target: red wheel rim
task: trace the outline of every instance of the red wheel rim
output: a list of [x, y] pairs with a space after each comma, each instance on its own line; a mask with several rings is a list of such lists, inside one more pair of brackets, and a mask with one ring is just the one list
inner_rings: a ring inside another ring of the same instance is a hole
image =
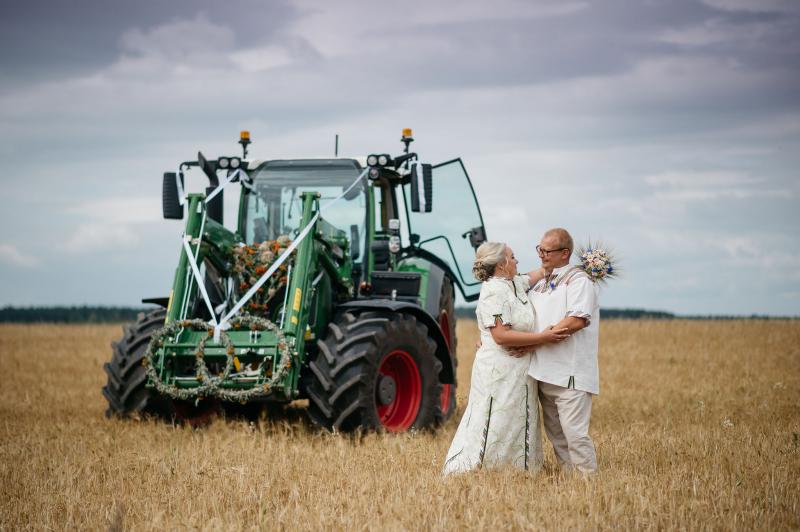
[[451, 384], [442, 384], [442, 390], [440, 396], [440, 409], [443, 414], [447, 414], [449, 409], [450, 403], [450, 398], [452, 386]]
[[[449, 352], [451, 349], [451, 338], [450, 333], [449, 318], [446, 311], [441, 311], [439, 318], [439, 324], [445, 338]], [[440, 409], [442, 413], [447, 413], [450, 405], [450, 398], [452, 386], [451, 384], [442, 384], [442, 389], [440, 395]]]
[[382, 361], [378, 370], [379, 375], [390, 377], [395, 380], [396, 388], [395, 395], [391, 403], [384, 405], [379, 402], [376, 396], [376, 404], [378, 417], [382, 425], [389, 431], [398, 432], [407, 430], [414, 422], [419, 412], [422, 396], [422, 381], [417, 364], [408, 352], [400, 350], [395, 350], [388, 354]]

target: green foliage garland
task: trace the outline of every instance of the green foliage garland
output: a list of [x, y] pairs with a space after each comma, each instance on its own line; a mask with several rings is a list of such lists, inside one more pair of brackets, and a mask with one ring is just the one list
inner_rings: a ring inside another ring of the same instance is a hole
[[[233, 318], [229, 322], [233, 329], [249, 327], [251, 331], [261, 331], [268, 330], [274, 332], [278, 340], [280, 359], [277, 370], [261, 385], [247, 390], [234, 390], [222, 388], [222, 383], [228, 378], [233, 367], [235, 351], [229, 336], [224, 330], [220, 332], [220, 342], [225, 346], [227, 358], [224, 370], [220, 375], [214, 376], [210, 373], [204, 361], [206, 342], [213, 337], [214, 329], [201, 319], [183, 320], [175, 321], [164, 326], [153, 334], [142, 362], [148, 377], [158, 392], [175, 400], [186, 400], [204, 397], [215, 397], [228, 401], [246, 402], [257, 397], [268, 395], [274, 385], [284, 378], [292, 364], [292, 355], [282, 331], [272, 322], [266, 319], [244, 314]], [[174, 336], [184, 328], [193, 328], [197, 330], [207, 330], [208, 334], [201, 339], [195, 350], [195, 369], [200, 386], [192, 388], [180, 388], [176, 385], [163, 383], [154, 368], [153, 357], [158, 350], [163, 347], [165, 338]]]

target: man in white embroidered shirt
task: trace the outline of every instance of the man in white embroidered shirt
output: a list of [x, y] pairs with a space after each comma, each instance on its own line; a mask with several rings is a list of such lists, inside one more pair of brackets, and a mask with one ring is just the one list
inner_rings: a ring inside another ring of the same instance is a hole
[[598, 347], [599, 321], [598, 288], [584, 271], [568, 263], [573, 250], [573, 241], [566, 229], [556, 228], [547, 231], [536, 248], [546, 275], [528, 293], [536, 313], [536, 333], [551, 327], [568, 327], [572, 336], [559, 343], [538, 346], [531, 358], [529, 373], [537, 381], [545, 431], [554, 448], [557, 459], [563, 467], [593, 474], [597, 469], [595, 449], [589, 434], [592, 396], [599, 393]]

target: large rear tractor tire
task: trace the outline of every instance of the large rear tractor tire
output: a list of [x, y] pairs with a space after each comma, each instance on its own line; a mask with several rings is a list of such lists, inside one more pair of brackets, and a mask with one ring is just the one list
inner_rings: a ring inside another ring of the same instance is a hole
[[326, 335], [317, 342], [317, 353], [311, 357], [307, 371], [306, 390], [309, 400], [309, 415], [313, 422], [327, 429], [346, 432], [360, 428], [401, 432], [435, 425], [442, 387], [437, 379], [442, 364], [435, 356], [436, 346], [425, 325], [412, 316], [388, 311], [350, 311], [340, 315], [329, 325]]
[[109, 379], [101, 391], [108, 402], [107, 417], [117, 416], [128, 417], [134, 415], [151, 414], [168, 417], [172, 412], [168, 404], [154, 391], [145, 387], [146, 379], [145, 369], [142, 365], [142, 360], [153, 333], [165, 325], [166, 309], [161, 308], [145, 313], [140, 313], [136, 322], [124, 325], [122, 339], [111, 344], [113, 349], [112, 360], [103, 366]]
[[[457, 342], [455, 330], [456, 322], [454, 301], [455, 297], [452, 280], [446, 275], [443, 280], [439, 304], [439, 314], [437, 318], [438, 322], [447, 342], [454, 372], [457, 366]], [[437, 424], [443, 424], [451, 417], [457, 406], [456, 395], [456, 383], [450, 384], [440, 383], [441, 390], [436, 415]]]

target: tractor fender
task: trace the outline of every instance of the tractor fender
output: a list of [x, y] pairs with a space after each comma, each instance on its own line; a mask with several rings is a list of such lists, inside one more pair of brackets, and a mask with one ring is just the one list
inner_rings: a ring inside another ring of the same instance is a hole
[[370, 299], [349, 301], [338, 306], [337, 309], [373, 310], [378, 309], [388, 310], [394, 312], [400, 312], [412, 315], [426, 326], [436, 344], [435, 356], [443, 364], [439, 375], [441, 383], [450, 384], [455, 384], [455, 374], [453, 365], [445, 338], [436, 319], [428, 312], [420, 306], [410, 302], [381, 299]]
[[440, 301], [442, 286], [445, 274], [444, 270], [434, 264], [430, 264], [427, 279], [427, 293], [425, 309], [431, 316], [438, 316], [440, 307]]
[[142, 299], [141, 302], [145, 304], [153, 304], [163, 308], [168, 309], [169, 297], [155, 297], [151, 298]]

